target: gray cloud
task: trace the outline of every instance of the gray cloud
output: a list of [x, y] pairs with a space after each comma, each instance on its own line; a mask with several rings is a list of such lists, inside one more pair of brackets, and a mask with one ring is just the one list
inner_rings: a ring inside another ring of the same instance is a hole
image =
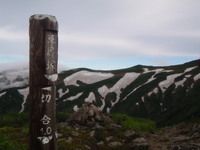
[[41, 0], [30, 1], [22, 0], [14, 2], [10, 0], [1, 1], [0, 8], [1, 12], [0, 15], [1, 19], [0, 26], [0, 52], [5, 56], [21, 58], [28, 58], [28, 37], [29, 17], [34, 14], [50, 14], [56, 16], [59, 23], [59, 58], [61, 61], [68, 60], [88, 59], [115, 58], [124, 58], [148, 56], [184, 56], [199, 57], [200, 53], [199, 49], [200, 45], [200, 20], [198, 19], [200, 16], [200, 1], [196, 0], [169, 0], [165, 1], [153, 0], [108, 0], [104, 1], [84, 0], [63, 0], [55, 1], [47, 0], [39, 1]]

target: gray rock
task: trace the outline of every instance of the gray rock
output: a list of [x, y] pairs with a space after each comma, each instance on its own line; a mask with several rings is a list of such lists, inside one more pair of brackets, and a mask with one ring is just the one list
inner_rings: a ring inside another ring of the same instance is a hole
[[87, 146], [89, 145], [84, 145], [86, 149], [91, 150], [91, 147]]
[[191, 138], [194, 139], [200, 138], [200, 133], [198, 132], [194, 132], [196, 133], [192, 134]]
[[112, 138], [113, 140], [113, 136], [110, 136], [105, 138], [108, 143]]
[[88, 116], [91, 117], [95, 116], [94, 115], [94, 110], [91, 108], [89, 108], [88, 112]]
[[95, 131], [93, 131], [89, 133], [90, 138], [91, 137], [94, 137]]
[[68, 137], [68, 139], [64, 142], [71, 143], [72, 143], [73, 140], [72, 137]]
[[103, 145], [105, 144], [103, 143], [105, 142], [101, 141], [97, 143], [98, 146]]
[[135, 131], [131, 130], [127, 130], [124, 132], [124, 136], [128, 138], [134, 138], [138, 136], [138, 135]]
[[123, 144], [121, 142], [115, 141], [110, 143], [109, 142], [108, 146], [113, 147], [121, 146]]
[[116, 129], [114, 130], [118, 129], [122, 129], [122, 126], [117, 124], [112, 123], [111, 125], [110, 123], [110, 129]]
[[176, 137], [175, 137], [171, 139], [172, 144], [173, 143], [180, 142], [188, 141], [190, 138], [183, 135], [181, 135]]
[[141, 137], [139, 138], [137, 138], [133, 140], [130, 144], [130, 147], [134, 149], [141, 150], [148, 150], [148, 146], [149, 146], [146, 140], [147, 139], [145, 139]]
[[97, 123], [94, 125], [95, 129], [103, 129], [103, 127]]
[[182, 144], [180, 145], [171, 145], [167, 146], [167, 150], [200, 150], [200, 145], [198, 144]]
[[56, 137], [59, 138], [61, 138], [63, 134], [57, 133], [56, 132]]
[[195, 124], [192, 128], [192, 132], [194, 133], [195, 132], [200, 132], [200, 125], [199, 124]]
[[113, 123], [112, 119], [101, 112], [101, 110], [99, 109], [94, 105], [90, 103], [86, 103], [84, 104], [83, 104], [81, 108], [76, 112], [71, 115], [67, 121], [70, 125], [73, 125], [78, 123], [79, 124], [84, 125], [88, 125], [92, 126], [96, 124], [96, 122], [103, 123]]
[[79, 135], [79, 133], [74, 131], [73, 130], [71, 134], [73, 135], [71, 136], [78, 137]]

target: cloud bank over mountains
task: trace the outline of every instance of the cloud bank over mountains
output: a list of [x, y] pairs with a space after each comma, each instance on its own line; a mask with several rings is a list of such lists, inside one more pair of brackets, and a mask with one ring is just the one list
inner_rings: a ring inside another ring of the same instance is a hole
[[59, 61], [62, 63], [73, 61], [101, 59], [120, 59], [141, 57], [152, 57], [154, 60], [156, 56], [164, 60], [166, 59], [161, 57], [191, 57], [196, 58], [200, 57], [199, 46], [200, 48], [200, 22], [199, 17], [200, 11], [198, 7], [200, 2], [196, 0], [192, 1], [186, 0], [174, 0], [162, 1], [154, 0], [150, 1], [146, 0], [127, 0], [121, 1], [117, 0], [101, 1], [93, 1], [89, 0], [83, 1], [78, 0], [74, 1], [49, 1], [45, 0], [41, 2], [37, 0], [32, 2], [27, 3], [25, 0], [23, 0], [11, 6], [11, 1], [3, 1], [0, 7], [3, 13], [0, 14], [1, 18], [0, 29], [0, 40], [1, 62], [21, 61], [28, 60], [29, 54], [29, 37], [28, 33], [29, 21], [29, 17], [34, 14], [50, 14], [56, 16], [59, 24]]

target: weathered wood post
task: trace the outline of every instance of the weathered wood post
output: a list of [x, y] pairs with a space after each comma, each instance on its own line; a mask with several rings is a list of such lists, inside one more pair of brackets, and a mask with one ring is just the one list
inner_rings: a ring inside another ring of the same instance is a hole
[[30, 17], [29, 35], [30, 37], [30, 53], [29, 76], [29, 83], [30, 87], [29, 91], [30, 101], [30, 125], [29, 129], [30, 135], [30, 150], [56, 150], [56, 133], [55, 104], [55, 97], [56, 93], [55, 86], [55, 82], [58, 76], [57, 73], [57, 63], [58, 53], [57, 55], [58, 47], [58, 24], [56, 19], [54, 16], [46, 15], [34, 15]]

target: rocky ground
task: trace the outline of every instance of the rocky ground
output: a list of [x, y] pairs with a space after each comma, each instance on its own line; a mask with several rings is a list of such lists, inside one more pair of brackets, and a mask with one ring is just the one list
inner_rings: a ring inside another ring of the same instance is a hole
[[168, 127], [159, 130], [151, 133], [138, 133], [133, 130], [126, 130], [120, 125], [113, 122], [109, 115], [104, 114], [97, 108], [91, 104], [84, 104], [80, 109], [69, 118], [67, 122], [58, 125], [58, 140], [59, 150], [95, 150], [112, 150], [110, 149], [119, 150], [156, 150], [200, 150], [200, 124], [181, 124]]
[[164, 128], [164, 129], [154, 133], [147, 133], [145, 136], [149, 146], [149, 150], [200, 150], [200, 124], [186, 124], [183, 123], [176, 125]]

